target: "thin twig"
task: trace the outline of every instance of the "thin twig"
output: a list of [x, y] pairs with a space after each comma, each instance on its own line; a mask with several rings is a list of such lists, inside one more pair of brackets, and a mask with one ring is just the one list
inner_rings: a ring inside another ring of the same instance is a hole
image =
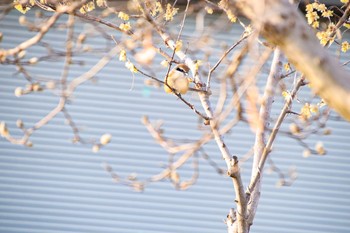
[[[183, 98], [181, 94], [176, 92], [177, 91], [172, 88], [173, 87], [169, 87], [177, 97], [191, 109], [199, 116], [205, 120], [209, 120], [209, 118], [195, 108], [195, 106]], [[165, 82], [154, 77], [142, 71], [136, 67], [135, 68], [137, 71], [138, 72], [145, 76], [165, 85]], [[193, 91], [199, 91], [201, 90], [191, 89]]]
[[207, 79], [207, 85], [206, 83], [207, 92], [210, 88], [210, 83], [212, 76], [212, 74], [217, 68], [221, 63], [226, 56], [236, 47], [243, 41], [247, 38], [248, 38], [250, 34], [246, 34], [242, 37], [228, 49], [227, 49], [221, 57], [217, 62], [209, 71]]
[[241, 99], [244, 94], [252, 84], [254, 82], [257, 75], [260, 71], [263, 66], [266, 62], [270, 55], [272, 50], [270, 48], [266, 48], [260, 57], [257, 63], [253, 68], [249, 70], [245, 76], [244, 83], [242, 83], [232, 97], [224, 112], [220, 115], [219, 121], [221, 122], [225, 120], [230, 115], [232, 111], [239, 103]]
[[0, 58], [2, 53], [7, 56], [10, 55], [14, 55], [19, 53], [19, 52], [24, 50], [38, 43], [51, 28], [64, 13], [65, 12], [55, 12], [46, 22], [40, 29], [40, 30], [36, 35], [29, 39], [16, 46], [15, 48], [7, 50], [2, 52], [0, 50]]
[[74, 143], [77, 142], [84, 144], [86, 144], [86, 143], [82, 138], [80, 135], [79, 129], [78, 128], [70, 114], [68, 112], [66, 108], [64, 107], [62, 110], [62, 112], [64, 116], [72, 130], [74, 135], [73, 141]]
[[108, 21], [92, 15], [88, 14], [82, 14], [78, 12], [75, 12], [74, 15], [78, 17], [89, 21], [93, 21], [107, 26], [111, 28], [115, 29], [119, 31], [127, 34], [128, 35], [133, 35], [133, 31], [129, 30], [127, 31], [123, 30], [118, 26]]
[[[186, 18], [189, 5], [190, 1], [191, 0], [187, 0], [187, 3], [184, 14], [182, 21], [180, 25], [180, 30], [178, 34], [175, 42], [175, 46], [177, 45], [180, 40], [182, 32]], [[177, 48], [175, 47], [172, 51], [172, 55], [169, 64], [166, 74], [165, 79], [165, 85], [169, 88], [175, 93], [176, 93], [168, 84], [168, 78], [171, 68], [174, 59], [175, 53]], [[176, 1], [175, 1], [173, 5], [177, 4], [176, 3]]]
[[71, 14], [70, 13], [67, 22], [67, 32], [66, 49], [66, 53], [65, 60], [62, 73], [61, 80], [62, 93], [63, 95], [65, 88], [66, 90], [67, 81], [69, 70], [70, 66], [71, 68], [72, 58], [73, 39], [74, 33], [74, 24], [75, 20], [73, 15]]
[[119, 50], [119, 48], [118, 47], [114, 47], [110, 52], [103, 57], [88, 71], [84, 73], [70, 82], [66, 89], [66, 96], [70, 96], [75, 90], [76, 88], [92, 78], [109, 63], [109, 61], [113, 59], [117, 54]]
[[335, 26], [335, 28], [334, 28], [332, 33], [329, 36], [329, 38], [332, 38], [336, 33], [339, 28], [345, 23], [346, 23], [350, 15], [350, 3], [347, 3], [346, 9], [343, 14], [341, 18], [339, 20]]

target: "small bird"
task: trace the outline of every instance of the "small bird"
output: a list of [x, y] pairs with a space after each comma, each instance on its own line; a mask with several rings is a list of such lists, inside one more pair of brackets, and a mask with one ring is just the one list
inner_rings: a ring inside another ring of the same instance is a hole
[[169, 72], [168, 77], [165, 77], [164, 82], [164, 89], [166, 93], [171, 93], [173, 92], [171, 88], [175, 89], [176, 92], [182, 94], [186, 94], [189, 88], [189, 82], [188, 73], [190, 69], [189, 68], [186, 64], [178, 64]]

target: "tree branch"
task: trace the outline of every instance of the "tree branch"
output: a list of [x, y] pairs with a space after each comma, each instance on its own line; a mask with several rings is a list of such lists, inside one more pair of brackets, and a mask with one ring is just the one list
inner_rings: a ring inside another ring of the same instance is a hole
[[243, 184], [240, 173], [240, 169], [238, 164], [238, 160], [237, 156], [233, 156], [231, 160], [230, 161], [230, 169], [228, 170], [228, 174], [232, 179], [234, 186], [236, 196], [237, 210], [236, 216], [237, 220], [232, 222], [234, 223], [229, 226], [228, 224], [228, 232], [231, 233], [231, 232], [238, 233], [243, 233], [248, 232], [246, 217], [247, 217], [246, 212], [247, 214], [247, 201], [246, 196], [244, 190]]
[[[248, 187], [247, 193], [249, 196], [253, 192], [256, 187], [257, 189], [257, 185], [260, 181], [262, 176], [262, 172], [268, 155], [271, 151], [272, 145], [279, 130], [280, 126], [282, 123], [289, 110], [290, 106], [300, 87], [304, 85], [304, 77], [302, 76], [298, 81], [295, 86], [291, 93], [291, 94], [290, 98], [288, 98], [275, 124], [264, 149], [262, 153], [260, 158], [259, 163], [255, 171], [255, 174], [252, 175], [252, 178], [250, 183]], [[248, 215], [254, 214], [252, 211]], [[253, 200], [251, 199], [251, 201], [255, 201]]]
[[65, 12], [61, 11], [59, 12], [55, 12], [46, 22], [41, 28], [39, 32], [34, 36], [18, 45], [14, 48], [8, 50], [2, 51], [0, 51], [0, 60], [4, 60], [1, 58], [4, 57], [18, 54], [19, 52], [24, 50], [38, 43], [51, 28], [56, 22]]
[[346, 119], [350, 121], [350, 78], [349, 73], [344, 70], [335, 58], [324, 49], [316, 38], [313, 31], [306, 22], [301, 13], [292, 5], [286, 0], [268, 0], [264, 1], [248, 0], [241, 0], [232, 4], [231, 10], [239, 9], [247, 18], [251, 19], [256, 28], [260, 29], [262, 34], [272, 43], [278, 45], [288, 59], [298, 70], [302, 72], [309, 81], [313, 90], [324, 99], [326, 103]]
[[[223, 139], [223, 138], [219, 131], [218, 122], [214, 118], [213, 111], [209, 99], [209, 95], [205, 92], [198, 92], [199, 97], [200, 101], [209, 120], [209, 124], [215, 140], [218, 146], [222, 156], [226, 163], [228, 171], [231, 171], [232, 167], [232, 159], [231, 154]], [[176, 49], [176, 42], [162, 29], [161, 29], [153, 19], [152, 16], [145, 12], [145, 16], [148, 21], [152, 24], [167, 46], [175, 52], [176, 56], [183, 60], [190, 69], [192, 73], [194, 81], [198, 84], [202, 84], [202, 82], [195, 65], [194, 61], [189, 57], [181, 50]], [[245, 211], [239, 213], [242, 217], [241, 221], [236, 221], [232, 224], [239, 224], [234, 228], [239, 229], [239, 232], [247, 232], [247, 224], [243, 224], [246, 220], [246, 206], [243, 205], [247, 202], [241, 201], [237, 203], [239, 211]], [[232, 176], [233, 184], [234, 182], [235, 189], [239, 189], [236, 185], [243, 187], [242, 180], [237, 177], [239, 176]], [[246, 197], [244, 195], [236, 199], [242, 200]], [[202, 88], [203, 84], [197, 87]], [[240, 196], [240, 192], [235, 194]]]
[[[268, 128], [270, 115], [275, 92], [275, 88], [282, 75], [282, 63], [283, 55], [279, 49], [275, 49], [270, 71], [265, 88], [264, 94], [262, 100], [262, 104], [260, 108], [259, 117], [259, 121], [257, 129], [256, 127], [256, 132], [254, 148], [254, 153], [251, 177], [253, 180], [259, 168], [259, 162], [263, 153], [265, 146], [266, 139], [265, 134], [265, 129]], [[249, 226], [252, 225], [259, 201], [260, 195], [261, 179], [259, 179], [254, 189], [250, 195], [250, 201], [248, 205], [248, 222]]]

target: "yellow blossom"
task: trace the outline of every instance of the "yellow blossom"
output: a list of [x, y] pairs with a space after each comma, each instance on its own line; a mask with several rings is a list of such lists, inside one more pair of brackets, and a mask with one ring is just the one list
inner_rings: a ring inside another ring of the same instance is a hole
[[343, 43], [342, 41], [341, 47], [341, 51], [345, 53], [346, 52], [349, 50], [350, 46], [349, 42], [348, 41], [344, 41]]
[[309, 11], [311, 12], [307, 12], [306, 16], [308, 21], [308, 24], [311, 24], [319, 19], [319, 17], [316, 11]]
[[319, 4], [316, 9], [321, 12], [323, 12], [327, 10], [327, 8], [325, 4]]
[[125, 63], [126, 68], [128, 68], [132, 73], [136, 73], [139, 71], [137, 69], [132, 62], [128, 61]]
[[349, 23], [345, 23], [342, 25], [348, 29], [350, 29], [350, 24]]
[[98, 7], [107, 7], [108, 5], [107, 6], [107, 1], [105, 0], [96, 0], [96, 3]]
[[154, 9], [155, 13], [162, 13], [163, 11], [163, 10], [162, 6], [160, 2], [156, 2], [155, 7]]
[[333, 15], [333, 11], [329, 10], [327, 10], [323, 12], [322, 15], [324, 17], [332, 17]]
[[305, 103], [301, 110], [300, 114], [300, 118], [301, 117], [304, 119], [308, 119], [312, 116], [311, 113], [310, 109], [310, 105], [309, 103]]
[[235, 23], [237, 21], [237, 17], [233, 14], [231, 10], [228, 10], [226, 13], [229, 20], [233, 23]]
[[312, 12], [313, 10], [313, 5], [311, 4], [307, 4], [306, 7], [306, 11], [308, 12]]
[[316, 9], [319, 7], [319, 3], [317, 2], [313, 2], [315, 3], [312, 3], [313, 8]]
[[181, 50], [182, 46], [182, 42], [183, 41], [179, 40], [177, 41], [176, 42], [175, 47], [175, 51], [177, 51]]
[[319, 21], [314, 21], [316, 22], [313, 22], [311, 26], [314, 28], [318, 28], [319, 26]]
[[82, 6], [79, 11], [80, 11], [80, 13], [84, 14], [91, 11], [95, 9], [95, 5], [93, 1], [92, 1], [90, 2], [89, 2]]
[[210, 7], [206, 6], [205, 9], [208, 14], [213, 14], [213, 9]]
[[340, 2], [345, 4], [349, 2], [349, 0], [340, 0]]
[[317, 32], [316, 35], [322, 45], [326, 45], [330, 40], [330, 39], [327, 33], [322, 31], [321, 32]]
[[166, 13], [165, 11], [164, 17], [166, 21], [172, 21], [174, 16], [177, 14], [178, 10], [178, 8], [175, 8], [171, 6], [172, 5], [168, 3], [166, 9]]
[[126, 51], [124, 50], [122, 50], [120, 51], [119, 60], [124, 62], [125, 61], [127, 60]]
[[120, 29], [124, 31], [128, 31], [131, 30], [131, 26], [130, 22], [126, 23], [121, 23], [119, 26]]
[[23, 14], [25, 14], [29, 9], [30, 11], [30, 7], [25, 5], [23, 5], [19, 2], [21, 1], [15, 0], [13, 3], [14, 8]]
[[290, 71], [291, 70], [290, 63], [286, 63], [284, 64], [284, 68], [286, 71]]
[[282, 95], [287, 102], [291, 97], [291, 94], [287, 91], [283, 91], [282, 94]]
[[118, 13], [118, 17], [123, 20], [125, 21], [129, 20], [129, 15], [121, 11]]

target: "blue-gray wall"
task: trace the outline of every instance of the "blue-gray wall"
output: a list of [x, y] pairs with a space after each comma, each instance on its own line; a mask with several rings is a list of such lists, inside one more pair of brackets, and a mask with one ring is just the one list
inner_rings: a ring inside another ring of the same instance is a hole
[[[123, 177], [136, 172], [141, 179], [156, 174], [168, 160], [166, 152], [155, 143], [141, 123], [141, 117], [147, 114], [151, 120], [164, 119], [165, 134], [180, 139], [196, 139], [199, 134], [196, 127], [197, 118], [186, 106], [171, 95], [165, 95], [162, 90], [143, 85], [143, 77], [136, 75], [134, 87], [131, 91], [132, 76], [116, 58], [98, 74], [98, 81], [79, 87], [72, 102], [67, 107], [85, 138], [97, 138], [105, 132], [113, 134], [112, 142], [97, 154], [92, 153], [90, 146], [72, 144], [69, 140], [74, 135], [61, 114], [32, 136], [33, 149], [11, 144], [1, 137], [0, 142], [0, 232], [36, 233], [59, 232], [140, 232], [225, 232], [224, 217], [233, 205], [234, 195], [230, 179], [219, 175], [204, 160], [200, 160], [200, 177], [197, 183], [187, 191], [177, 191], [167, 182], [150, 184], [143, 193], [134, 192], [128, 187], [114, 183], [103, 168], [104, 163], [110, 164], [117, 173]], [[320, 233], [347, 233], [350, 227], [350, 124], [340, 120], [330, 120], [328, 124], [334, 134], [322, 138], [314, 137], [307, 141], [311, 145], [322, 139], [327, 151], [327, 156], [302, 157], [302, 149], [296, 142], [281, 136], [274, 147], [273, 162], [286, 173], [291, 166], [297, 167], [298, 179], [291, 187], [276, 188], [277, 177], [275, 173], [265, 175], [261, 203], [251, 232]], [[13, 93], [16, 87], [27, 84], [12, 66], [0, 65], [0, 120], [7, 122], [12, 134], [21, 135], [14, 122], [20, 117], [26, 125], [32, 125], [51, 110], [59, 100], [51, 91], [16, 98]], [[11, 48], [33, 35], [18, 25], [19, 13], [13, 12], [0, 22], [0, 31], [5, 35], [0, 48]], [[240, 124], [226, 139], [230, 145], [232, 153], [241, 156], [252, 147], [253, 137], [245, 124]], [[48, 62], [30, 69], [41, 77], [60, 78], [60, 63]], [[238, 38], [240, 31], [236, 28], [224, 33], [215, 34], [214, 43], [220, 44], [219, 40], [233, 41]], [[63, 32], [45, 35], [44, 40], [55, 43], [62, 50], [67, 33]], [[88, 64], [84, 67], [75, 66], [71, 73], [71, 77], [79, 75], [98, 59], [98, 55], [83, 58]], [[207, 153], [218, 163], [224, 167], [215, 143], [205, 147]], [[28, 52], [27, 57], [40, 56], [42, 49], [32, 49]], [[249, 176], [249, 161], [242, 166], [246, 183]], [[192, 171], [190, 165], [182, 170], [181, 176], [191, 177]], [[101, 44], [102, 39], [94, 39], [93, 45]], [[194, 94], [190, 100], [196, 102]], [[277, 117], [278, 105], [274, 111]], [[188, 36], [190, 28], [185, 28]]]

